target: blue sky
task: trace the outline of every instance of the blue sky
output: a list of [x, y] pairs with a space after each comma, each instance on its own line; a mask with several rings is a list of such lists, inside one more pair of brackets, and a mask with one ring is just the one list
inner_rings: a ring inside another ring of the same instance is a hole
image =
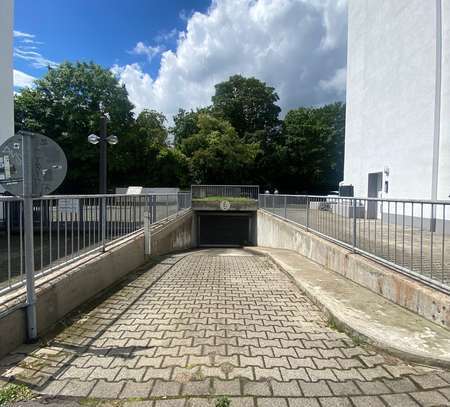
[[[176, 32], [185, 30], [186, 19], [194, 10], [204, 12], [211, 3], [207, 0], [172, 0], [168, 1], [140, 0], [15, 0], [15, 17], [14, 26], [16, 31], [32, 34], [34, 43], [23, 43], [23, 37], [15, 37], [15, 47], [35, 45], [36, 49], [25, 49], [38, 52], [46, 59], [57, 62], [68, 60], [92, 60], [108, 68], [115, 64], [123, 65], [136, 61], [136, 56], [126, 51], [132, 51], [140, 40], [148, 45], [174, 49], [177, 41]], [[36, 68], [28, 61], [15, 56], [14, 67], [37, 78], [45, 73], [46, 69]], [[142, 55], [146, 71], [153, 76], [157, 75], [161, 54], [157, 53], [150, 63], [146, 57]]]
[[15, 0], [15, 40], [14, 61], [16, 90], [24, 86], [32, 86], [32, 80], [45, 74], [47, 65], [56, 65], [64, 61], [94, 61], [111, 70], [126, 87], [136, 113], [146, 108], [155, 109], [165, 114], [170, 119], [181, 108], [188, 109], [208, 105], [214, 92], [214, 85], [235, 74], [255, 77], [274, 87], [279, 95], [283, 115], [291, 108], [316, 105], [345, 100], [347, 20], [346, 0], [101, 0]]

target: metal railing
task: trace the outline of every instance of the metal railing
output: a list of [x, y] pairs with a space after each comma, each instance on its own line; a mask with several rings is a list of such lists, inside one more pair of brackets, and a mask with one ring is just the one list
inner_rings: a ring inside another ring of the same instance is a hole
[[399, 200], [368, 198], [353, 198], [330, 196], [274, 195], [267, 194], [259, 196], [259, 207], [301, 225], [310, 231], [378, 261], [440, 290], [450, 293], [450, 202], [442, 201]]
[[[33, 222], [34, 268], [36, 277], [44, 275], [61, 265], [75, 260], [89, 253], [106, 250], [109, 244], [140, 230], [144, 223], [144, 213], [148, 213], [150, 222], [154, 223], [171, 216], [191, 206], [191, 195], [188, 191], [173, 194], [155, 195], [74, 195], [47, 196], [33, 200]], [[24, 264], [26, 256], [33, 255], [24, 251], [23, 201], [19, 198], [0, 197], [0, 295], [25, 284]]]
[[247, 198], [251, 199], [258, 200], [259, 192], [259, 186], [253, 185], [192, 185], [191, 188], [192, 199], [201, 199], [211, 197], [226, 197]]

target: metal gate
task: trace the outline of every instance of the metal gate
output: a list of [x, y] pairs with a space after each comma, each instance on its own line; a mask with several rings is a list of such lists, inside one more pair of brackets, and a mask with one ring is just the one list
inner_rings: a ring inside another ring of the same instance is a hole
[[197, 217], [198, 239], [199, 246], [220, 246], [237, 247], [251, 245], [251, 240], [252, 216], [247, 213], [199, 213]]

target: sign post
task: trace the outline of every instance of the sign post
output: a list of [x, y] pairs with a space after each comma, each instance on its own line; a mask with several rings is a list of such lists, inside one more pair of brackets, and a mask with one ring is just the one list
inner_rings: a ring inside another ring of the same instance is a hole
[[24, 240], [24, 261], [26, 280], [27, 330], [29, 343], [37, 340], [36, 297], [35, 290], [34, 249], [33, 199], [53, 192], [64, 180], [67, 170], [67, 161], [63, 150], [51, 139], [43, 135], [27, 132], [19, 132], [18, 134], [10, 138], [0, 146], [0, 183], [8, 193], [23, 198]]
[[36, 302], [35, 287], [34, 264], [34, 251], [33, 236], [34, 234], [33, 225], [33, 158], [32, 133], [24, 133], [22, 138], [23, 142], [23, 199], [24, 233], [25, 263], [26, 284], [28, 340], [32, 342], [36, 341], [37, 337]]

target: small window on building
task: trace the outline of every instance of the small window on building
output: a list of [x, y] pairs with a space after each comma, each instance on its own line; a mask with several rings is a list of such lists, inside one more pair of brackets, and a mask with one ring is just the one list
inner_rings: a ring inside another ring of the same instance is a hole
[[389, 191], [389, 181], [385, 181], [385, 193], [388, 193]]

